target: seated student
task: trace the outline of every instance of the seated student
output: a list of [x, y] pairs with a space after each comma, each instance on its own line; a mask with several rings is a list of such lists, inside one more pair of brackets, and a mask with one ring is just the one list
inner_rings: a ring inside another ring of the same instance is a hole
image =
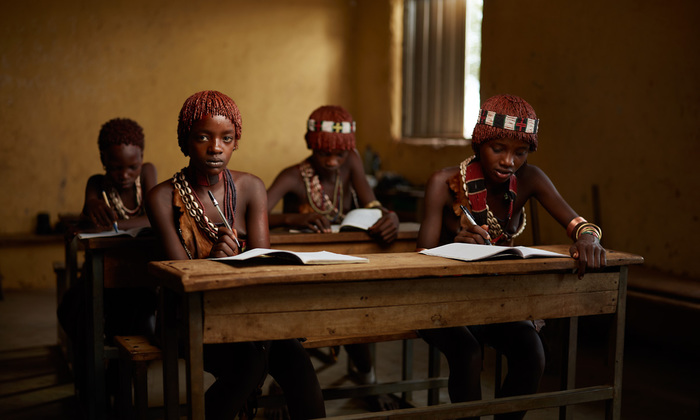
[[[322, 106], [314, 111], [309, 118], [305, 137], [308, 148], [312, 150], [312, 154], [302, 162], [289, 167], [280, 172], [267, 191], [270, 227], [277, 227], [281, 226], [312, 230], [316, 232], [331, 233], [331, 224], [341, 222], [347, 212], [355, 208], [378, 208], [382, 210], [383, 216], [367, 232], [376, 239], [388, 243], [394, 242], [398, 234], [399, 220], [396, 214], [387, 210], [377, 200], [366, 178], [362, 161], [355, 147], [355, 124], [350, 113], [340, 106]], [[283, 200], [283, 213], [270, 213], [280, 200]]]
[[[112, 230], [115, 222], [122, 229], [150, 226], [143, 203], [143, 197], [157, 182], [157, 173], [154, 164], [143, 162], [145, 139], [142, 127], [135, 121], [125, 118], [116, 118], [107, 122], [101, 127], [98, 138], [100, 157], [106, 174], [95, 174], [88, 179], [85, 191], [85, 199], [77, 231], [67, 232], [68, 240], [79, 231], [95, 231]], [[104, 290], [104, 332], [109, 342], [115, 335], [152, 334], [154, 328], [156, 301], [155, 293], [151, 289], [114, 288]], [[65, 293], [57, 310], [59, 322], [66, 333], [74, 343], [75, 363], [80, 364], [83, 360], [80, 352], [85, 343], [81, 333], [85, 316], [84, 288], [87, 284], [82, 280]], [[115, 365], [109, 365], [108, 375], [116, 377]], [[82, 271], [89, 272], [91, 268], [86, 266]], [[116, 385], [113, 380], [109, 385]]]
[[[312, 230], [316, 232], [331, 233], [331, 224], [340, 224], [347, 212], [355, 208], [380, 208], [383, 216], [367, 231], [374, 239], [386, 243], [394, 242], [398, 234], [399, 220], [396, 214], [381, 206], [366, 178], [362, 161], [355, 147], [355, 122], [349, 112], [340, 106], [323, 106], [312, 112], [307, 123], [306, 142], [312, 154], [303, 161], [281, 171], [267, 191], [270, 228], [286, 227]], [[345, 347], [357, 370], [356, 379], [362, 383], [376, 383], [368, 344], [346, 345]], [[368, 399], [372, 409], [379, 410], [396, 408], [395, 402], [386, 396]], [[283, 213], [272, 213], [273, 208], [283, 199]]]
[[[99, 132], [98, 143], [101, 161], [105, 169], [105, 174], [95, 174], [88, 179], [85, 191], [85, 199], [78, 230], [111, 230], [115, 221], [121, 229], [150, 226], [143, 203], [143, 197], [157, 182], [156, 167], [152, 164], [143, 162], [145, 139], [142, 127], [135, 121], [125, 118], [115, 118], [105, 123]], [[132, 294], [132, 289], [110, 289], [105, 291], [104, 311], [105, 315], [105, 335], [109, 338], [115, 335], [146, 334], [152, 331], [155, 306], [155, 298], [152, 292], [144, 289]], [[70, 338], [76, 340], [82, 317], [80, 313], [84, 308], [81, 287], [74, 287], [65, 294], [58, 310], [59, 321]], [[105, 200], [103, 193], [108, 197], [109, 205]], [[78, 233], [71, 231], [68, 235]]]
[[[600, 244], [601, 229], [577, 215], [562, 197], [544, 172], [527, 161], [528, 153], [536, 151], [538, 144], [538, 119], [532, 107], [521, 98], [508, 95], [498, 95], [487, 100], [480, 111], [478, 122], [473, 132], [472, 145], [475, 154], [456, 166], [445, 168], [433, 174], [427, 184], [425, 198], [425, 214], [420, 228], [417, 244], [418, 250], [435, 247], [449, 242], [508, 245], [521, 233], [525, 225], [525, 203], [533, 197], [564, 227], [574, 242], [570, 249], [571, 256], [577, 259], [579, 277], [588, 270], [606, 265], [605, 251]], [[506, 354], [508, 364], [508, 372], [502, 388], [502, 397], [535, 393], [545, 366], [543, 347], [533, 321], [428, 330], [419, 332], [426, 341], [438, 347], [446, 355], [450, 369], [448, 390], [452, 403], [481, 399], [480, 376], [482, 359], [480, 342], [490, 345]], [[496, 415], [496, 419], [522, 418], [525, 412]], [[468, 207], [477, 225], [471, 225], [459, 205]]]
[[[168, 259], [190, 259], [236, 255], [246, 249], [262, 247], [269, 248], [266, 193], [263, 182], [252, 174], [226, 169], [232, 154], [238, 148], [242, 125], [241, 115], [235, 102], [224, 94], [214, 91], [201, 91], [189, 97], [180, 110], [178, 125], [178, 143], [185, 156], [189, 157], [189, 164], [169, 180], [157, 185], [147, 196], [148, 216], [161, 241]], [[259, 389], [269, 372], [283, 388], [292, 419], [304, 419], [325, 417], [325, 407], [317, 377], [308, 355], [298, 340], [280, 340], [274, 341], [225, 344], [208, 344], [204, 346], [204, 368], [216, 377], [216, 382], [205, 392], [206, 419], [233, 419], [242, 409], [249, 419], [254, 416], [246, 402]], [[213, 193], [220, 205], [230, 229], [225, 226], [208, 196], [209, 192]]]
[[84, 206], [80, 218], [99, 230], [111, 230], [115, 221], [119, 228], [124, 230], [132, 228], [150, 226], [143, 204], [143, 195], [158, 183], [156, 169], [153, 164], [142, 161], [145, 144], [143, 130], [139, 124], [129, 119], [115, 118], [102, 125], [98, 140], [101, 161], [105, 170], [105, 174], [97, 174], [90, 177], [86, 185]]

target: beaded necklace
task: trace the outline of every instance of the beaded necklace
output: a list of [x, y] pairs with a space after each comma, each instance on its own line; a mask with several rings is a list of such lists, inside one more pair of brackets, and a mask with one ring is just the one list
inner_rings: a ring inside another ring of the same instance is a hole
[[129, 209], [124, 205], [118, 190], [114, 186], [110, 186], [108, 194], [111, 205], [118, 215], [120, 220], [127, 220], [131, 217], [140, 214], [142, 209], [142, 192], [140, 179], [140, 175], [136, 178], [135, 185], [135, 196], [137, 204], [135, 209]]
[[308, 161], [304, 161], [299, 166], [300, 172], [305, 184], [308, 200], [312, 208], [315, 212], [324, 216], [331, 221], [342, 220], [343, 216], [342, 203], [343, 205], [343, 187], [339, 169], [336, 173], [335, 183], [333, 196], [334, 198], [332, 202], [326, 193], [325, 193], [317, 175]]
[[[508, 241], [520, 235], [524, 231], [526, 224], [526, 216], [525, 209], [522, 210], [523, 218], [523, 222], [517, 232], [512, 235], [504, 231], [498, 220], [491, 211], [486, 200], [486, 191], [484, 186], [484, 190], [480, 191], [474, 191], [471, 195], [482, 194], [483, 196], [483, 205], [485, 206], [486, 214], [486, 221], [489, 228], [489, 234], [493, 239], [493, 243], [497, 243], [501, 241]], [[460, 172], [462, 188], [466, 197], [471, 203], [469, 189], [467, 185], [468, 181], [467, 176], [467, 168], [471, 162], [475, 159], [475, 156], [471, 156], [460, 163]], [[512, 215], [514, 197], [511, 200], [507, 218], [504, 224], [506, 227]]]
[[[212, 241], [216, 241], [218, 237], [218, 228], [205, 214], [204, 207], [196, 193], [191, 187], [186, 175], [187, 168], [185, 168], [173, 176], [172, 181], [174, 187], [180, 195], [187, 211], [191, 217], [195, 220], [199, 228], [206, 233]], [[236, 202], [236, 188], [229, 170], [225, 170], [224, 181], [224, 214], [231, 226], [234, 226]]]

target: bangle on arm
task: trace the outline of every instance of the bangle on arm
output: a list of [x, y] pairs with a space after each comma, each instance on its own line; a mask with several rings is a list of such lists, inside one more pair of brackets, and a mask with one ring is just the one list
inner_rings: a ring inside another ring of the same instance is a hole
[[365, 205], [365, 208], [371, 209], [374, 208], [381, 208], [382, 206], [381, 202], [377, 200], [374, 200]]
[[574, 228], [580, 223], [584, 223], [588, 221], [582, 217], [579, 216], [571, 220], [568, 224], [566, 229], [567, 235], [568, 237], [573, 238]]
[[601, 228], [592, 223], [586, 222], [578, 225], [575, 230], [575, 240], [578, 240], [582, 234], [589, 234], [594, 236], [600, 241], [602, 238], [602, 232]]

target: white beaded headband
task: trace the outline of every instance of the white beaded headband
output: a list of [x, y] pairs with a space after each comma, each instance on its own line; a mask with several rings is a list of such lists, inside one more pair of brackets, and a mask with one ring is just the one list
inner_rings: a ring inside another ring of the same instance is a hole
[[478, 121], [477, 123], [513, 131], [535, 134], [537, 133], [539, 124], [539, 119], [527, 118], [523, 118], [501, 114], [491, 111], [480, 109]]
[[308, 131], [313, 132], [320, 131], [332, 133], [338, 133], [347, 134], [354, 133], [356, 129], [355, 121], [348, 122], [324, 121], [317, 121], [313, 119], [308, 119]]

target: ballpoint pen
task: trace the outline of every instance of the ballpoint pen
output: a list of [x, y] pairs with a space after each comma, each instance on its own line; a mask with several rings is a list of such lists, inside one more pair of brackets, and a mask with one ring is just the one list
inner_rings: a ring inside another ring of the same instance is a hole
[[[208, 190], [208, 192], [209, 196], [225, 225], [229, 230], [233, 230], [232, 229], [226, 218], [221, 210], [218, 202], [215, 198], [211, 190]], [[235, 235], [233, 237], [240, 251], [240, 244]]]
[[[467, 218], [469, 222], [473, 225], [478, 226], [476, 222], [469, 211], [464, 205], [460, 205], [460, 207], [463, 212]], [[485, 238], [486, 244], [488, 245], [492, 245], [492, 244], [489, 239]]]
[[[111, 207], [108, 198], [105, 191], [103, 189], [102, 194], [103, 198], [106, 204], [110, 209]], [[117, 222], [115, 220], [113, 223], [113, 227], [115, 231], [115, 233], [119, 233], [118, 226]]]

